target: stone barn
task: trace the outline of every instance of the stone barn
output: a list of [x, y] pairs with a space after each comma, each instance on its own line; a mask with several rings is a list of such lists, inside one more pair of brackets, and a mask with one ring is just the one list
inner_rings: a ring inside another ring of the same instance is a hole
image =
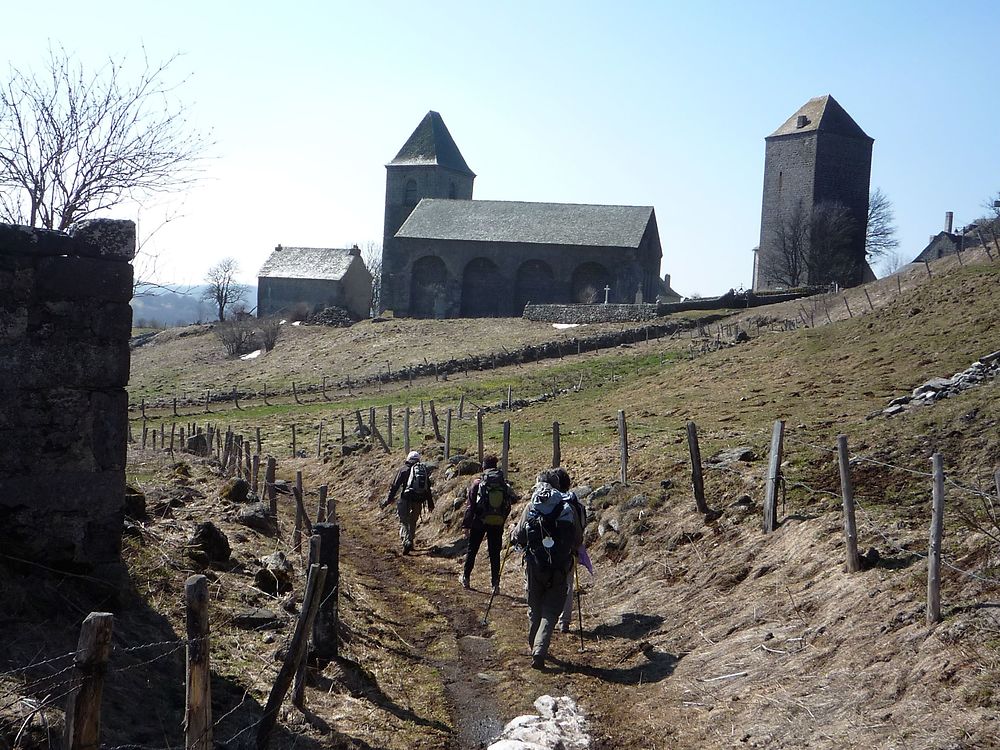
[[428, 318], [520, 316], [526, 304], [654, 301], [663, 288], [659, 273], [662, 251], [653, 207], [472, 200], [474, 173], [470, 170], [438, 113], [429, 112], [387, 168], [381, 307], [399, 316]]
[[[846, 255], [853, 261], [850, 271], [836, 280], [843, 286], [852, 286], [875, 278], [864, 257], [873, 141], [831, 95], [812, 98], [766, 139], [760, 244], [755, 259], [753, 286], [755, 291], [827, 282], [828, 279], [811, 278], [812, 269], [789, 271], [789, 248], [801, 247], [795, 254], [808, 255], [808, 224], [817, 206], [836, 203], [845, 206], [855, 225]], [[797, 278], [797, 283], [790, 283], [789, 275]], [[802, 260], [803, 267], [813, 265]]]
[[357, 246], [348, 249], [328, 248], [285, 247], [278, 245], [259, 271], [257, 310], [258, 317], [290, 313], [301, 309], [311, 314], [328, 307], [343, 307], [356, 319], [369, 317], [372, 295], [372, 276], [366, 267]]

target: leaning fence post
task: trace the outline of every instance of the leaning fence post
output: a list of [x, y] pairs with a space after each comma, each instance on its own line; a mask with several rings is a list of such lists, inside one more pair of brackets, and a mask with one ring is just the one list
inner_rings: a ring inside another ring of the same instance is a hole
[[944, 498], [944, 482], [943, 459], [941, 453], [934, 453], [932, 459], [934, 484], [933, 489], [932, 520], [931, 518], [928, 560], [928, 588], [926, 618], [928, 624], [933, 624], [941, 621], [940, 587], [940, 571], [941, 547], [943, 532]]
[[627, 485], [628, 453], [628, 447], [627, 424], [624, 410], [619, 410], [617, 416], [617, 422], [620, 441], [620, 480], [623, 485]]
[[442, 442], [443, 438], [440, 431], [439, 422], [435, 406], [434, 400], [429, 400], [429, 409], [433, 428], [436, 442]]
[[692, 482], [696, 508], [702, 514], [708, 515], [710, 511], [705, 498], [704, 483], [701, 457], [695, 421], [689, 421], [686, 427], [689, 451], [692, 468]]
[[858, 552], [854, 497], [850, 471], [848, 447], [848, 440], [846, 435], [839, 435], [837, 439], [839, 465], [844, 514], [844, 527], [846, 546], [846, 569], [848, 573], [858, 572], [861, 568]]
[[[302, 649], [300, 661], [296, 665], [296, 669], [294, 677], [291, 700], [292, 704], [300, 709], [304, 709], [304, 695], [309, 658], [308, 647], [308, 642], [311, 637], [312, 633], [307, 630], [306, 637], [306, 648]], [[307, 569], [311, 570], [313, 565], [320, 565], [321, 536], [314, 534], [309, 537], [309, 552]]]
[[445, 449], [444, 457], [446, 461], [450, 459], [451, 453], [451, 442], [452, 420], [452, 409], [449, 407], [446, 411]]
[[403, 450], [406, 455], [410, 452], [410, 407], [406, 406], [404, 409], [403, 422]]
[[186, 673], [185, 744], [186, 750], [211, 750], [213, 746], [211, 712], [209, 623], [208, 602], [208, 578], [203, 575], [193, 575], [187, 579], [185, 587], [186, 611]]
[[309, 632], [312, 627], [320, 600], [320, 592], [327, 576], [327, 570], [319, 566], [314, 566], [310, 569], [302, 606], [288, 650], [275, 682], [270, 692], [256, 735], [256, 749], [262, 750], [266, 748], [270, 734], [276, 724], [278, 711], [291, 684], [298, 664], [306, 647]]
[[67, 750], [97, 750], [100, 746], [100, 714], [104, 675], [110, 652], [113, 623], [112, 613], [91, 612], [82, 623], [75, 660], [75, 676], [79, 682], [69, 695], [65, 717], [64, 746]]
[[510, 420], [505, 420], [503, 423], [501, 465], [503, 475], [505, 480], [508, 479], [509, 471], [510, 428]]
[[552, 426], [552, 461], [551, 465], [553, 468], [561, 466], [560, 426], [558, 421], [553, 421]]
[[333, 522], [336, 512], [331, 510], [326, 523], [318, 523], [313, 527], [314, 533], [321, 537], [320, 550], [320, 561], [329, 571], [323, 587], [320, 607], [312, 631], [313, 645], [317, 659], [329, 661], [337, 658], [339, 651], [338, 631], [339, 565], [339, 549], [340, 533], [339, 524]]
[[777, 527], [777, 498], [780, 479], [780, 468], [782, 457], [783, 439], [785, 423], [783, 420], [776, 420], [773, 427], [765, 495], [763, 522], [762, 526], [765, 533], [769, 533], [775, 531]]

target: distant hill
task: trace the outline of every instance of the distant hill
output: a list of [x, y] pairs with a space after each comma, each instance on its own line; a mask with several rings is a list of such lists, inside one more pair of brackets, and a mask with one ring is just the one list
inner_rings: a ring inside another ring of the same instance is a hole
[[[202, 298], [206, 286], [200, 285], [194, 287], [177, 289], [177, 291], [162, 291], [150, 296], [139, 297], [132, 300], [133, 322], [137, 327], [167, 327], [212, 321], [216, 318], [214, 306]], [[256, 303], [256, 286], [251, 286], [245, 298], [248, 308], [252, 309]]]

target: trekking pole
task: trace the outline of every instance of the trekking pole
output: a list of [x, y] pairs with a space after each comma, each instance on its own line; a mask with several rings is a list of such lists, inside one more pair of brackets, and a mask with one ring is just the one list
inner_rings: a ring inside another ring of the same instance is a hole
[[[513, 548], [508, 542], [506, 546], [505, 553], [502, 559], [500, 569], [498, 576], [502, 578], [502, 574], [505, 566], [506, 561], [510, 554]], [[488, 621], [488, 616], [492, 606], [496, 594], [494, 589], [491, 593], [490, 599], [482, 621], [482, 625], [486, 625]]]
[[584, 638], [582, 622], [582, 614], [581, 593], [579, 584], [578, 565], [574, 563], [574, 580], [576, 592], [580, 640], [581, 640], [581, 646], [580, 651], [582, 654], [585, 650], [584, 643]]

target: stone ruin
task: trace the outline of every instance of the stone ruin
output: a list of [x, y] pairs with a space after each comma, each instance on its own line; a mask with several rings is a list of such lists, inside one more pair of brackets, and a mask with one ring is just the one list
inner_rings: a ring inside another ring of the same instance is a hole
[[132, 221], [98, 220], [81, 221], [67, 233], [0, 224], [0, 550], [6, 555], [54, 566], [91, 567], [119, 561], [125, 489], [129, 346], [135, 229]]

